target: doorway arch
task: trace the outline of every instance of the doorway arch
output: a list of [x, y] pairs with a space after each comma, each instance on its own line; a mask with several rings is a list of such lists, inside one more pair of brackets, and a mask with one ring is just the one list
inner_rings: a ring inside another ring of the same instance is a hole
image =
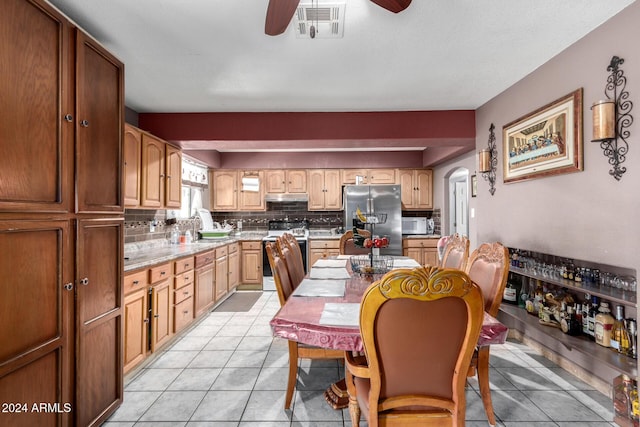
[[469, 169], [462, 167], [455, 167], [446, 174], [444, 178], [445, 198], [445, 206], [447, 206], [447, 211], [442, 222], [445, 226], [445, 233], [442, 235], [451, 235], [457, 233], [465, 236], [469, 236]]

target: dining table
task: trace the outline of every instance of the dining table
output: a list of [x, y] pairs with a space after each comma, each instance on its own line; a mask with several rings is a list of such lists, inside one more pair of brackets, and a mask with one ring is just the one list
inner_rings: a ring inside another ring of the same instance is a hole
[[[270, 321], [273, 336], [316, 347], [355, 352], [362, 352], [364, 348], [359, 326], [359, 313], [360, 303], [367, 288], [375, 281], [381, 278], [383, 274], [357, 274], [353, 272], [348, 256], [342, 255], [336, 257], [320, 259], [312, 266], [309, 273]], [[477, 346], [502, 344], [507, 340], [508, 328], [492, 316], [485, 312], [482, 326]], [[325, 393], [325, 399], [336, 409], [341, 409], [347, 406], [348, 401], [344, 379], [331, 386]], [[420, 267], [419, 263], [409, 257], [393, 256], [393, 269]]]

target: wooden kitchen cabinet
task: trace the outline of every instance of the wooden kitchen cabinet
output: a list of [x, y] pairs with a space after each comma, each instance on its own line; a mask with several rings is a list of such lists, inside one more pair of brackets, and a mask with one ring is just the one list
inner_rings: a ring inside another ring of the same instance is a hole
[[141, 187], [141, 145], [142, 135], [140, 130], [135, 127], [125, 123], [124, 128], [123, 148], [124, 154], [124, 203], [125, 207], [132, 207], [136, 208], [140, 205]]
[[[264, 194], [264, 171], [238, 171], [238, 210], [243, 211], [264, 211], [266, 208], [266, 204]], [[259, 183], [259, 191], [248, 191], [243, 188], [242, 181], [244, 177], [256, 178], [257, 176]]]
[[147, 269], [125, 275], [124, 280], [123, 292], [125, 296], [123, 313], [124, 325], [124, 365], [123, 369], [125, 373], [129, 371], [147, 357], [148, 349], [148, 336], [150, 317], [149, 319], [148, 302], [149, 274]]
[[263, 258], [262, 249], [262, 242], [258, 241], [245, 241], [241, 243], [241, 284], [256, 285], [262, 286], [263, 274], [263, 267], [262, 262]]
[[165, 149], [165, 207], [170, 208], [181, 208], [182, 186], [182, 154], [181, 150], [169, 144], [166, 144]]
[[309, 245], [309, 260], [308, 265], [311, 266], [319, 259], [327, 258], [333, 256], [337, 256], [340, 254], [339, 245], [339, 239], [334, 239], [320, 240], [312, 239], [308, 241]]
[[[264, 211], [266, 207], [264, 196], [265, 182], [264, 171], [227, 170], [222, 169], [220, 170], [214, 170], [212, 176], [212, 192], [213, 198], [212, 211]], [[256, 192], [243, 190], [242, 179], [245, 177], [257, 177], [259, 181], [259, 191]]]
[[173, 334], [173, 308], [172, 299], [173, 295], [172, 282], [172, 263], [167, 263], [150, 269], [151, 285], [150, 299], [151, 329], [151, 337], [150, 342], [151, 352], [155, 352], [170, 339]]
[[141, 146], [141, 189], [140, 206], [146, 208], [180, 208], [181, 202], [181, 183], [182, 155], [180, 150], [150, 134], [143, 132]]
[[403, 255], [412, 258], [422, 265], [438, 266], [438, 262], [437, 243], [438, 239], [403, 239]]
[[291, 193], [307, 193], [307, 174], [306, 170], [265, 170], [265, 189], [266, 193], [278, 194]]
[[397, 174], [398, 183], [401, 185], [401, 198], [402, 208], [408, 210], [412, 209], [416, 210], [433, 209], [432, 178], [432, 170], [428, 169], [398, 169]]
[[312, 169], [308, 171], [308, 191], [309, 195], [308, 210], [342, 210], [342, 190], [341, 171], [338, 169]]
[[215, 301], [214, 274], [215, 251], [211, 250], [206, 252], [196, 255], [195, 260], [195, 277], [194, 300], [194, 316], [197, 317], [213, 306]]
[[123, 65], [47, 2], [40, 0], [5, 0], [0, 3], [0, 49], [3, 65], [0, 91], [4, 103], [11, 106], [0, 117], [0, 169], [2, 176], [0, 188], [0, 271], [6, 282], [0, 289], [0, 301], [11, 305], [0, 309], [0, 335], [4, 338], [0, 350], [0, 402], [16, 402], [16, 397], [25, 402], [70, 403], [73, 409], [70, 413], [31, 412], [12, 419], [12, 426], [90, 426], [102, 424], [121, 403], [123, 394], [123, 223], [123, 126], [124, 118]]
[[356, 184], [356, 176], [361, 176], [362, 180], [361, 184], [396, 184], [396, 169], [344, 169], [342, 172], [342, 184]]
[[228, 246], [228, 279], [227, 286], [228, 292], [233, 291], [239, 285], [240, 281], [240, 245], [237, 243], [233, 243]]
[[228, 246], [215, 248], [215, 270], [214, 274], [215, 278], [215, 295], [214, 300], [219, 301], [228, 293]]
[[174, 318], [173, 316], [174, 323], [173, 328], [175, 334], [191, 323], [194, 319], [194, 286], [195, 274], [194, 270], [195, 262], [195, 257], [186, 257], [174, 262], [174, 269], [175, 273], [174, 280], [174, 298], [173, 302]]

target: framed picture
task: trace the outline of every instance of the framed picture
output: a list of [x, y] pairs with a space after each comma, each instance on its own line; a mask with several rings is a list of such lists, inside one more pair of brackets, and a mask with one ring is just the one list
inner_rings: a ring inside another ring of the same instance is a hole
[[477, 195], [477, 174], [476, 176], [475, 174], [471, 176], [471, 195], [472, 197], [476, 197]]
[[582, 88], [579, 89], [508, 124], [503, 127], [504, 181], [506, 183], [583, 170], [582, 99]]

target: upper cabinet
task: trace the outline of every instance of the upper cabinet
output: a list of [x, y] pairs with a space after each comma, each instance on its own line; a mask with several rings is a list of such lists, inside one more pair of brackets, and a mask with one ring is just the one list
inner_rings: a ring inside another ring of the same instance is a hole
[[338, 169], [313, 169], [308, 171], [308, 191], [309, 195], [308, 210], [342, 210], [342, 192], [341, 171]]
[[401, 194], [402, 208], [407, 210], [414, 209], [421, 210], [433, 208], [432, 177], [432, 170], [428, 169], [398, 169], [398, 182], [401, 186]]
[[179, 209], [181, 205], [182, 153], [179, 149], [152, 135], [126, 124], [124, 132], [124, 174], [125, 206], [130, 207], [153, 208], [157, 209], [172, 208]]
[[265, 170], [265, 183], [266, 193], [276, 194], [291, 193], [307, 193], [307, 174], [306, 170]]
[[342, 172], [342, 184], [357, 184], [357, 177], [360, 177], [360, 184], [396, 184], [396, 169], [344, 169]]
[[105, 50], [76, 29], [62, 16], [42, 2], [10, 0], [2, 3], [1, 14], [10, 18], [0, 21], [4, 30], [0, 45], [4, 64], [0, 81], [0, 92], [10, 108], [3, 108], [0, 121], [0, 168], [3, 177], [0, 189], [0, 211], [15, 211], [73, 212], [77, 201], [77, 212], [97, 213], [122, 212], [123, 206], [121, 146], [124, 111], [123, 94], [123, 65]]
[[211, 206], [213, 211], [263, 211], [267, 208], [264, 198], [265, 190], [265, 174], [262, 170], [251, 171], [222, 169], [220, 170], [214, 170], [212, 174], [212, 190], [213, 200]]

